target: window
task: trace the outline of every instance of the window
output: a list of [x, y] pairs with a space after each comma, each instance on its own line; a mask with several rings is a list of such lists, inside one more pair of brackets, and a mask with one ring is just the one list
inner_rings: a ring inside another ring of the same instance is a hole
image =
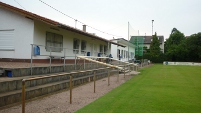
[[100, 45], [100, 51], [98, 52], [103, 53], [103, 45]]
[[46, 32], [46, 51], [50, 51], [51, 50], [53, 52], [61, 52], [63, 49], [63, 36], [61, 35], [49, 32]]
[[124, 49], [124, 57], [125, 59], [126, 52]]
[[123, 59], [123, 50], [121, 50], [121, 56]]
[[11, 51], [9, 50], [14, 50], [14, 29], [9, 29], [5, 30], [0, 30], [0, 50], [6, 50]]
[[74, 54], [78, 54], [79, 52], [79, 46], [80, 40], [75, 38], [74, 37], [73, 44], [73, 52]]
[[86, 41], [82, 40], [81, 43], [81, 54], [85, 54], [86, 52]]
[[104, 45], [104, 54], [106, 55], [107, 54], [107, 50], [108, 50], [107, 46]]
[[121, 57], [119, 56], [120, 54], [120, 49], [117, 49], [117, 58]]

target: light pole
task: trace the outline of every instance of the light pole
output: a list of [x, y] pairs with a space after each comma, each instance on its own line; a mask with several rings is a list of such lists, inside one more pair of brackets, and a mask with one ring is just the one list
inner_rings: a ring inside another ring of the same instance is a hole
[[154, 20], [152, 20], [152, 37], [153, 35], [153, 24]]

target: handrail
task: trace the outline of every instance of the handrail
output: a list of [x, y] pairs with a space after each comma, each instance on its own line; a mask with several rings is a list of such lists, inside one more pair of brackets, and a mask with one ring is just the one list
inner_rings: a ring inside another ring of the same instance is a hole
[[118, 69], [122, 70], [124, 68], [120, 67], [113, 65], [101, 62], [87, 58], [84, 56], [76, 56], [79, 58], [93, 62], [104, 65], [109, 67]]
[[101, 68], [89, 70], [81, 71], [76, 72], [64, 73], [54, 75], [50, 75], [46, 76], [48, 75], [44, 76], [37, 77], [33, 77], [26, 79], [22, 79], [25, 81], [29, 81], [41, 79], [54, 77], [67, 75], [81, 73], [88, 72], [100, 70], [107, 69], [111, 68], [109, 67], [105, 67], [107, 68]]
[[133, 63], [131, 63], [119, 60], [118, 59], [110, 58], [110, 59], [118, 61], [124, 63], [131, 65], [139, 66], [137, 64]]
[[129, 64], [127, 65], [132, 65], [139, 66], [137, 64], [133, 63], [126, 62], [116, 59], [108, 57], [100, 57], [88, 56], [83, 56], [81, 57], [90, 58], [107, 58], [118, 61], [124, 63]]
[[[73, 82], [72, 78], [73, 74], [83, 73], [88, 72], [94, 72], [94, 80], [95, 80], [96, 80], [96, 71], [99, 70], [109, 69], [112, 67], [107, 67], [105, 68], [91, 69], [92, 70], [79, 71], [75, 72], [65, 73], [50, 75], [46, 76], [48, 75], [45, 76], [35, 77], [26, 78], [22, 80], [22, 113], [25, 113], [25, 97], [26, 93], [25, 95], [26, 91], [25, 92], [26, 84], [25, 86], [26, 81], [28, 81], [37, 80], [47, 78], [57, 77], [59, 76], [70, 75], [70, 105], [72, 102], [72, 80]], [[94, 94], [95, 92], [95, 81], [94, 81]], [[109, 79], [109, 70], [108, 72], [108, 81]]]

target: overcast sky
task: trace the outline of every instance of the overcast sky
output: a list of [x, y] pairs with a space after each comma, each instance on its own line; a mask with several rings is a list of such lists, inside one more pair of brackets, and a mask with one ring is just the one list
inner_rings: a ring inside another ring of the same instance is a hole
[[[130, 36], [137, 35], [139, 29], [139, 35], [152, 35], [152, 20], [154, 20], [153, 25], [153, 31], [158, 33], [156, 34], [161, 35], [168, 39], [172, 29], [175, 27], [187, 36], [196, 33], [201, 32], [201, 0], [41, 0], [67, 15], [76, 19], [82, 22], [87, 25], [104, 32], [102, 33], [87, 26], [87, 32], [94, 33], [97, 35], [107, 39], [118, 38], [123, 38], [128, 39], [128, 33]], [[77, 28], [82, 29], [82, 24], [78, 22], [75, 25], [75, 20], [72, 19], [60, 13], [49, 7], [43, 3], [39, 0], [0, 0], [0, 1], [31, 12], [57, 21]], [[127, 26], [129, 21], [129, 27]], [[113, 35], [107, 35], [111, 33]], [[129, 33], [127, 32], [129, 28]]]

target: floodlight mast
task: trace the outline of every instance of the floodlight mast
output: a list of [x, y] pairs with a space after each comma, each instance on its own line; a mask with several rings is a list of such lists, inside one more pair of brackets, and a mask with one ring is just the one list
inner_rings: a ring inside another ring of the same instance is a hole
[[152, 20], [152, 37], [153, 35], [153, 24], [154, 20]]

